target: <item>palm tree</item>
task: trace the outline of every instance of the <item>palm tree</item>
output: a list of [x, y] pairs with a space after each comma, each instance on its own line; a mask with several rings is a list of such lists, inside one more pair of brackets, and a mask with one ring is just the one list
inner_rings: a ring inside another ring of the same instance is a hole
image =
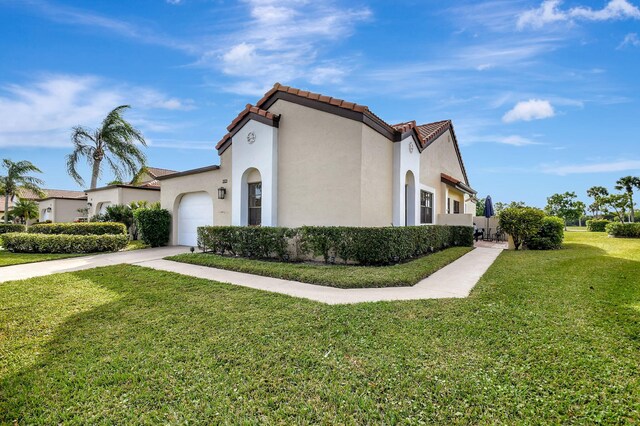
[[6, 175], [0, 177], [0, 186], [5, 197], [5, 215], [4, 222], [8, 224], [8, 208], [9, 200], [15, 197], [23, 190], [29, 190], [42, 197], [45, 195], [41, 188], [44, 183], [41, 179], [27, 175], [33, 172], [43, 173], [37, 167], [30, 162], [25, 160], [17, 162], [14, 162], [9, 159], [3, 159], [2, 166], [6, 171]]
[[619, 179], [616, 183], [615, 189], [620, 190], [624, 190], [629, 197], [630, 211], [630, 222], [634, 222], [635, 216], [634, 208], [633, 195], [634, 189], [640, 189], [640, 178], [632, 176], [627, 176]]
[[587, 195], [595, 200], [594, 204], [597, 208], [597, 212], [600, 212], [601, 203], [600, 200], [604, 197], [608, 196], [609, 194], [608, 190], [604, 187], [600, 186], [593, 186], [587, 190]]
[[145, 155], [135, 144], [136, 140], [146, 147], [146, 143], [140, 131], [136, 129], [122, 117], [122, 112], [131, 106], [123, 105], [112, 110], [103, 121], [100, 128], [92, 131], [81, 126], [74, 127], [72, 137], [74, 148], [73, 152], [67, 156], [67, 169], [70, 176], [80, 185], [84, 185], [84, 181], [76, 170], [79, 158], [84, 157], [92, 168], [91, 189], [96, 188], [101, 169], [102, 161], [106, 160], [119, 182], [125, 180], [123, 173], [134, 175], [146, 160]]
[[37, 218], [39, 215], [39, 208], [37, 203], [30, 200], [20, 199], [15, 204], [11, 211], [14, 216], [23, 218], [25, 222], [25, 225], [28, 225], [28, 220]]

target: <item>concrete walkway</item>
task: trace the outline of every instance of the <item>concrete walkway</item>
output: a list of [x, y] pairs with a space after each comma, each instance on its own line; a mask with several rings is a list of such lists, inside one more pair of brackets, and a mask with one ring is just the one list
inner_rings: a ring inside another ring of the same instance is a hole
[[101, 254], [71, 258], [17, 265], [0, 267], [0, 282], [15, 280], [25, 279], [58, 273], [75, 271], [119, 264], [137, 264], [148, 260], [161, 259], [164, 257], [188, 252], [190, 248], [181, 246], [172, 246], [128, 251], [122, 252]]
[[164, 247], [158, 248], [83, 257], [4, 267], [0, 267], [0, 282], [28, 278], [62, 272], [66, 272], [124, 263], [137, 265], [170, 272], [284, 294], [330, 304], [349, 304], [367, 302], [467, 297], [474, 286], [503, 250], [492, 248], [477, 248], [448, 265], [411, 287], [372, 288], [368, 289], [341, 289], [292, 281], [164, 260], [161, 258], [188, 251], [188, 247]]

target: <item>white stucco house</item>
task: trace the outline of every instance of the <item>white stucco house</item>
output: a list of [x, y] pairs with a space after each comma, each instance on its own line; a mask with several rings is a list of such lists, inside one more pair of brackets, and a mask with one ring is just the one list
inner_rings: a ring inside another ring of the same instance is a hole
[[161, 184], [161, 205], [173, 212], [172, 244], [196, 245], [196, 227], [206, 225], [254, 225], [296, 227], [304, 225], [335, 226], [394, 226], [444, 224], [472, 226], [476, 192], [470, 185], [452, 123], [448, 120], [422, 124], [411, 121], [389, 125], [365, 106], [277, 84], [254, 105], [248, 105], [230, 124], [216, 148], [220, 158], [220, 164], [158, 177]]
[[151, 167], [144, 167], [138, 174], [131, 183], [125, 184], [117, 184], [109, 185], [93, 189], [89, 189], [85, 191], [87, 195], [88, 216], [91, 217], [97, 214], [104, 214], [108, 205], [123, 204], [128, 204], [135, 201], [146, 201], [150, 203], [160, 202], [160, 185], [158, 178], [169, 175], [176, 172], [173, 170]]

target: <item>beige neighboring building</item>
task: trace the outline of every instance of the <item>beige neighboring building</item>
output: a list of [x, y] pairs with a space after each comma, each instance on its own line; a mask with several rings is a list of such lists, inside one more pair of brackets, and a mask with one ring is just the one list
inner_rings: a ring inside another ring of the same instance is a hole
[[172, 170], [150, 167], [144, 167], [138, 174], [131, 183], [110, 185], [98, 188], [86, 190], [88, 211], [88, 216], [91, 217], [97, 214], [104, 214], [109, 205], [121, 204], [125, 205], [135, 201], [146, 201], [150, 203], [160, 202], [160, 185], [158, 178], [169, 175], [176, 172]]
[[39, 222], [45, 222], [49, 221], [57, 223], [64, 222], [84, 221], [87, 217], [85, 213], [78, 210], [87, 208], [87, 197], [84, 191], [56, 190], [45, 190], [46, 195], [44, 198], [37, 200], [39, 205]]
[[295, 227], [306, 225], [333, 226], [391, 226], [446, 224], [472, 226], [475, 209], [475, 192], [470, 186], [452, 124], [449, 120], [419, 125], [414, 120], [390, 126], [365, 106], [277, 84], [254, 105], [248, 105], [227, 127], [228, 132], [217, 145], [220, 164], [161, 177], [161, 206], [173, 212], [172, 244], [195, 246], [197, 227], [207, 225], [253, 225]]
[[[37, 202], [38, 206], [39, 215], [38, 219], [30, 220], [29, 223], [50, 221], [55, 222], [72, 222], [87, 216], [77, 211], [87, 206], [87, 198], [85, 192], [81, 191], [50, 189], [43, 189], [45, 195], [42, 199], [36, 194], [31, 191], [23, 191], [19, 196], [9, 200], [9, 211], [20, 198]], [[1, 206], [0, 209], [0, 217], [4, 217], [4, 197], [0, 197]]]

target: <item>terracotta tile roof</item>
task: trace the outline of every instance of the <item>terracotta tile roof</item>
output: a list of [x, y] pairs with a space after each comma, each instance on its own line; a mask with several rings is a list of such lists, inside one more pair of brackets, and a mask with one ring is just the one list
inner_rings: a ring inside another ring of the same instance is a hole
[[26, 199], [32, 200], [36, 200], [44, 198], [66, 198], [73, 199], [84, 198], [86, 195], [84, 191], [63, 190], [53, 189], [43, 189], [45, 197], [40, 197], [32, 191], [26, 190], [21, 192], [20, 197]]
[[336, 98], [298, 89], [288, 86], [281, 85], [280, 83], [276, 83], [256, 104], [260, 107], [275, 93], [279, 91], [284, 92], [314, 100], [337, 106], [343, 108], [361, 112], [369, 111], [368, 107]]
[[436, 122], [424, 124], [417, 126], [418, 132], [421, 138], [424, 145], [441, 135], [451, 124], [451, 120], [444, 120]]
[[146, 167], [145, 169], [149, 175], [150, 175], [155, 178], [162, 176], [165, 176], [170, 174], [177, 173], [177, 171], [167, 169], [152, 167]]
[[229, 133], [228, 133], [216, 144], [215, 148], [219, 150], [225, 142], [231, 138], [231, 134]]
[[448, 181], [455, 185], [460, 183], [461, 182], [460, 180], [453, 177], [444, 173], [441, 173], [441, 179]]
[[417, 121], [414, 120], [406, 122], [391, 125], [393, 128], [401, 133], [404, 133], [414, 128], [416, 128], [416, 122]]
[[259, 115], [271, 120], [275, 119], [280, 116], [270, 112], [257, 107], [250, 104], [247, 104], [244, 110], [238, 114], [238, 115], [231, 123], [227, 128], [228, 131], [231, 131], [247, 114], [252, 113]]

